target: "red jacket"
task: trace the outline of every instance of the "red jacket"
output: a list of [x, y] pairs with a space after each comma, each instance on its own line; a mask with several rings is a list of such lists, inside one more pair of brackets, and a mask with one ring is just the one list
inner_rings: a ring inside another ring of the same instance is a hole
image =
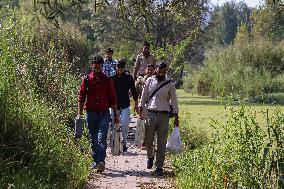
[[115, 105], [117, 100], [114, 86], [113, 81], [102, 72], [95, 75], [93, 72], [88, 75], [88, 92], [87, 92], [84, 79], [82, 81], [79, 92], [78, 97], [78, 101], [81, 102], [85, 103], [86, 101], [85, 107], [86, 111], [100, 112], [105, 111], [113, 105]]

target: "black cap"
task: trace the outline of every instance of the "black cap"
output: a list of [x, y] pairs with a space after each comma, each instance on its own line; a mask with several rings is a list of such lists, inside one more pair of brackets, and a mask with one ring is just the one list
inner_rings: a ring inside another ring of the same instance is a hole
[[112, 48], [108, 48], [104, 51], [107, 53], [113, 53], [113, 49]]
[[167, 64], [164, 62], [159, 62], [156, 67], [159, 67], [160, 69], [167, 68]]
[[126, 63], [124, 59], [122, 59], [118, 60], [118, 62], [117, 67], [120, 68], [125, 68], [125, 65]]
[[104, 62], [104, 60], [101, 56], [97, 55], [92, 55], [90, 59], [91, 64], [103, 64]]

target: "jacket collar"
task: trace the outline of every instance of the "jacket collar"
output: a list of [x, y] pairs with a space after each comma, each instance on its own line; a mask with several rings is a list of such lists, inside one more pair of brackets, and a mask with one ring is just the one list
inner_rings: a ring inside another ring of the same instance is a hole
[[90, 78], [93, 78], [98, 77], [100, 79], [105, 79], [108, 77], [101, 71], [100, 73], [96, 73], [96, 74], [93, 72], [90, 73]]

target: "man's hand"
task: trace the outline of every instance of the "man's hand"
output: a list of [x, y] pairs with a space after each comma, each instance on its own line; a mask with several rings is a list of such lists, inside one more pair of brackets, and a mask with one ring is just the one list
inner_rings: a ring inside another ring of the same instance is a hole
[[174, 123], [174, 127], [179, 127], [179, 118], [177, 114], [175, 116]]
[[83, 108], [83, 104], [85, 103], [79, 102], [78, 101], [78, 106], [77, 117], [75, 118], [81, 118], [82, 116]]

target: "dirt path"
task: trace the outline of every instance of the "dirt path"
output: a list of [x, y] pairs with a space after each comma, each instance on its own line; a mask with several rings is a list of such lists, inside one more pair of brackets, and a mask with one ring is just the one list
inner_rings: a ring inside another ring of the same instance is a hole
[[165, 189], [172, 188], [166, 178], [172, 176], [172, 172], [166, 165], [165, 168], [164, 178], [155, 176], [154, 168], [151, 170], [146, 168], [146, 163], [147, 159], [146, 154], [146, 150], [141, 150], [134, 146], [135, 130], [136, 117], [133, 117], [131, 123], [129, 127], [128, 144], [128, 151], [119, 156], [112, 156], [110, 152], [110, 148], [107, 149], [106, 170], [101, 174], [95, 172], [95, 169], [90, 175], [87, 185], [83, 188], [88, 189], [94, 188], [107, 189], [118, 189], [122, 188], [125, 189], [148, 188], [154, 189], [158, 188], [161, 189]]

